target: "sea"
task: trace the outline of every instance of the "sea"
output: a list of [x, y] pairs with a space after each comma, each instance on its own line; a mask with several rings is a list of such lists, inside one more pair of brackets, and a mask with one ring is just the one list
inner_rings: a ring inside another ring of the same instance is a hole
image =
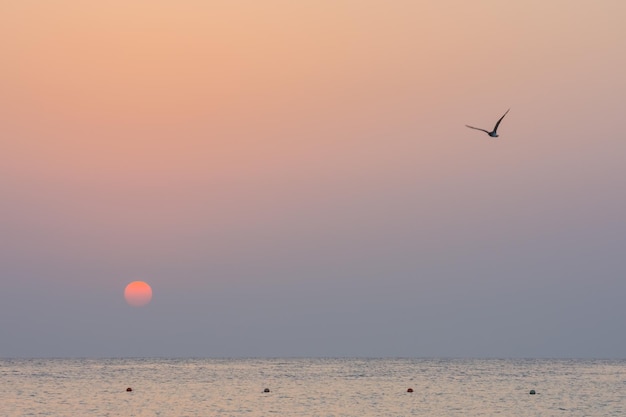
[[412, 416], [603, 416], [626, 416], [626, 360], [476, 359], [389, 359], [305, 358], [240, 359], [120, 358], [114, 359], [0, 359], [0, 416], [142, 416], [194, 417], [205, 416], [258, 417], [317, 416], [323, 417]]

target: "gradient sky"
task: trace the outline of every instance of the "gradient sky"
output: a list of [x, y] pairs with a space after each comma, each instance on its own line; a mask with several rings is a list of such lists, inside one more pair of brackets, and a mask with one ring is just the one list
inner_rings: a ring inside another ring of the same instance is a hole
[[[409, 0], [215, 0], [110, 0], [105, 2], [24, 0], [0, 3], [0, 357], [202, 356], [626, 357], [626, 141], [624, 122], [626, 91], [626, 3], [621, 0], [431, 1]], [[153, 286], [153, 302], [139, 309], [127, 305], [122, 294], [127, 283], [141, 279]], [[510, 107], [496, 140], [464, 124], [489, 128]]]

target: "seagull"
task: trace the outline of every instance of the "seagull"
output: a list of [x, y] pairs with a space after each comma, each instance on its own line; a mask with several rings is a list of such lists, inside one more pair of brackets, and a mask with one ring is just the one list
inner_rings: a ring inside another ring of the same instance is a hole
[[502, 120], [510, 110], [509, 108], [504, 114], [497, 122], [495, 125], [494, 129], [492, 131], [488, 131], [484, 129], [479, 128], [467, 125], [465, 125], [466, 127], [471, 128], [476, 130], [480, 130], [487, 133], [490, 137], [498, 137], [497, 130]]

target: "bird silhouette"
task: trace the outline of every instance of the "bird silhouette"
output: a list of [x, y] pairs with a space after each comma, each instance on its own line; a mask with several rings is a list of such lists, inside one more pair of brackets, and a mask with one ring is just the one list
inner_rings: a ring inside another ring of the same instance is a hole
[[484, 129], [466, 125], [465, 126], [469, 128], [482, 131], [486, 133], [491, 137], [498, 137], [497, 130], [502, 120], [510, 110], [509, 108], [504, 114], [497, 122], [494, 127], [492, 131], [489, 131]]

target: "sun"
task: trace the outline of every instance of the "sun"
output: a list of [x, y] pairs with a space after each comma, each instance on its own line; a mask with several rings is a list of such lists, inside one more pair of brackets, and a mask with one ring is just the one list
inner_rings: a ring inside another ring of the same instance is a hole
[[142, 281], [134, 281], [127, 285], [124, 292], [124, 296], [128, 304], [135, 307], [139, 307], [147, 305], [151, 301], [152, 295], [152, 290], [150, 286], [146, 283]]

